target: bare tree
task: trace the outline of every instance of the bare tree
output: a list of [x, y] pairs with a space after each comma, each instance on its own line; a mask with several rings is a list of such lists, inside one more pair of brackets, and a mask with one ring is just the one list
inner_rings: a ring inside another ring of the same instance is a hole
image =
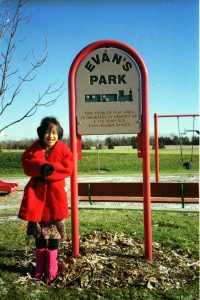
[[[11, 1], [7, 0], [3, 1], [0, 0], [0, 117], [5, 114], [7, 109], [17, 100], [25, 84], [32, 81], [36, 78], [36, 74], [39, 69], [47, 60], [48, 53], [46, 40], [41, 54], [37, 58], [32, 50], [27, 52], [23, 60], [24, 63], [31, 60], [30, 64], [22, 75], [19, 68], [17, 68], [13, 62], [14, 57], [16, 53], [18, 44], [16, 41], [16, 35], [19, 24], [23, 21], [27, 21], [25, 16], [21, 15], [26, 1], [25, 0]], [[39, 107], [47, 107], [54, 104], [63, 92], [63, 84], [58, 85], [58, 82], [50, 82], [43, 92], [39, 93], [36, 100], [32, 103], [27, 111], [23, 112], [21, 116], [16, 119], [11, 121], [0, 129], [0, 133], [5, 129], [21, 121], [34, 115]]]

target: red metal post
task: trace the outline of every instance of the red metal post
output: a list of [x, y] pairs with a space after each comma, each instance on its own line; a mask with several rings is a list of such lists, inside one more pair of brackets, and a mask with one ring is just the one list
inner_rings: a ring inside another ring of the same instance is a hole
[[149, 96], [148, 87], [148, 75], [146, 67], [142, 59], [138, 53], [132, 48], [126, 45], [123, 49], [131, 55], [138, 65], [141, 73], [142, 81], [142, 132], [140, 137], [142, 141], [142, 147], [143, 169], [143, 191], [144, 213], [144, 239], [145, 253], [145, 257], [150, 260], [152, 259], [152, 232], [151, 209], [151, 196], [150, 173], [150, 148], [149, 125], [149, 103], [148, 94]]
[[158, 155], [159, 148], [158, 131], [158, 116], [155, 112], [154, 117], [154, 146], [155, 162], [155, 178], [157, 183], [158, 183], [160, 179], [159, 168], [159, 153]]
[[82, 158], [82, 140], [81, 135], [77, 135], [77, 150], [78, 160], [81, 160]]
[[77, 163], [78, 159], [77, 148], [77, 143], [76, 122], [76, 111], [75, 90], [75, 83], [74, 79], [75, 75], [75, 68], [73, 64], [72, 67], [70, 71], [69, 80], [69, 109], [70, 131], [70, 147], [73, 154], [74, 160], [74, 167], [73, 172], [71, 176], [71, 221], [72, 241], [73, 256], [79, 256], [79, 234], [78, 201], [78, 184]]
[[176, 114], [172, 115], [158, 115], [158, 117], [166, 118], [173, 117], [195, 117], [200, 116], [200, 114]]
[[148, 88], [148, 76], [146, 68], [143, 61], [139, 65], [142, 77], [142, 120], [143, 152], [143, 189], [144, 211], [144, 235], [145, 253], [145, 257], [150, 260], [152, 259], [152, 232], [151, 209], [151, 196], [150, 173], [150, 148], [149, 125], [149, 111]]

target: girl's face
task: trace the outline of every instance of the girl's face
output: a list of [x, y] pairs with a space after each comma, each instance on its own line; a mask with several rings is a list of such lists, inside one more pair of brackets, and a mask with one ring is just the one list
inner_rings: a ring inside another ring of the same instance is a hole
[[58, 140], [58, 137], [57, 128], [54, 124], [53, 126], [50, 126], [46, 133], [44, 135], [44, 139], [45, 147], [48, 148], [52, 148]]

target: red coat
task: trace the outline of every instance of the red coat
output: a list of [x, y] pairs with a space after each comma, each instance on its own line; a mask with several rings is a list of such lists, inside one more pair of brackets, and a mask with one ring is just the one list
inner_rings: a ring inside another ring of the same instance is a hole
[[[45, 158], [43, 149], [38, 139], [32, 146], [23, 153], [22, 158], [22, 166], [26, 175], [31, 176], [31, 178], [24, 190], [24, 194], [18, 216], [21, 219], [34, 222], [43, 221], [51, 221], [64, 219], [68, 217], [68, 208], [66, 191], [64, 190], [65, 184], [65, 178], [71, 175], [73, 168], [73, 157], [71, 152], [68, 147], [59, 141], [58, 140], [47, 159]], [[54, 172], [44, 180], [41, 176], [40, 172], [40, 168], [44, 163], [48, 163], [52, 164], [54, 168]]]

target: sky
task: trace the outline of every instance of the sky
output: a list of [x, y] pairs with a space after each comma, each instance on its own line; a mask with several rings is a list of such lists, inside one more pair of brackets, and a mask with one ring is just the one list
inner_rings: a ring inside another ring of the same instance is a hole
[[[199, 114], [198, 70], [199, 38], [199, 6], [197, 0], [113, 0], [46, 1], [36, 1], [28, 0], [23, 10], [23, 18], [29, 17], [28, 23], [22, 21], [16, 34], [17, 49], [13, 59], [13, 65], [20, 70], [22, 76], [31, 64], [31, 50], [35, 56], [39, 56], [45, 44], [45, 38], [48, 42], [48, 58], [44, 65], [38, 69], [35, 79], [25, 84], [15, 101], [0, 118], [0, 128], [19, 117], [36, 101], [38, 96], [46, 89], [50, 82], [64, 83], [64, 92], [53, 106], [39, 108], [35, 115], [5, 130], [0, 139], [14, 139], [33, 138], [37, 137], [36, 129], [39, 125], [42, 118], [51, 115], [57, 117], [64, 129], [65, 137], [69, 135], [68, 84], [68, 78], [70, 67], [77, 54], [86, 46], [96, 41], [105, 39], [116, 40], [127, 44], [136, 50], [140, 55], [145, 63], [149, 76], [150, 134], [153, 135], [154, 113], [162, 114]], [[165, 135], [178, 134], [177, 118], [159, 118], [159, 134]], [[181, 131], [187, 129], [191, 130], [193, 125], [193, 118], [180, 118]], [[18, 79], [13, 76], [11, 80], [14, 85]], [[23, 60], [27, 53], [30, 53], [27, 59]], [[195, 120], [197, 128], [199, 117]]]

